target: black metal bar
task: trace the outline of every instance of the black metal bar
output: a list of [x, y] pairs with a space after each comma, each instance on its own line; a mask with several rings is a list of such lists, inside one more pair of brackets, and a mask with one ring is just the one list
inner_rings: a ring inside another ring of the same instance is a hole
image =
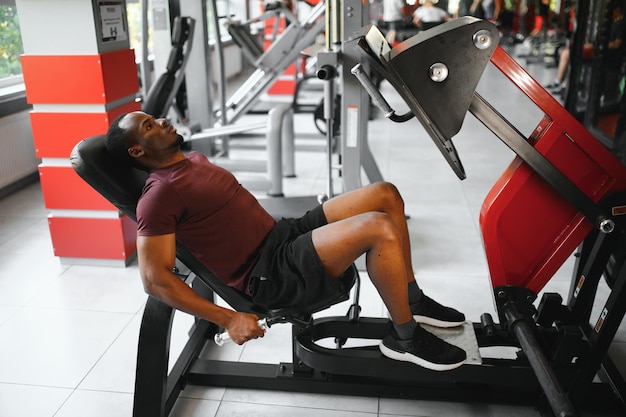
[[175, 312], [172, 308], [149, 296], [144, 312], [139, 337], [136, 372], [133, 413], [133, 417], [164, 417], [168, 415], [182, 390], [186, 382], [186, 375], [191, 364], [198, 356], [209, 337], [211, 331], [215, 332], [215, 325], [205, 321], [196, 321], [188, 340], [168, 375], [169, 355], [172, 325]]
[[[449, 373], [439, 373], [404, 363], [402, 374], [405, 378], [398, 378], [388, 372], [384, 378], [373, 376], [349, 376], [332, 374], [316, 371], [309, 376], [303, 377], [294, 373], [292, 364], [273, 364], [230, 362], [203, 360], [196, 361], [190, 371], [188, 380], [189, 384], [195, 385], [313, 393], [339, 395], [368, 396], [389, 398], [420, 399], [431, 401], [448, 401], [513, 404], [543, 406], [542, 393], [532, 370], [528, 367], [515, 365], [516, 360], [492, 360], [484, 366], [465, 366], [463, 373], [468, 375], [467, 381], [459, 381], [454, 378], [446, 377], [444, 383], [433, 382], [432, 375]], [[613, 411], [619, 408], [611, 391], [606, 384], [594, 383], [588, 389], [589, 396], [595, 400], [593, 404], [583, 404], [582, 408], [593, 410], [602, 409]]]
[[[295, 372], [292, 364], [268, 364], [198, 360], [193, 365], [188, 376], [189, 384], [208, 386], [231, 387], [292, 392], [302, 392], [341, 395], [368, 396], [391, 398], [406, 398], [470, 402], [496, 402], [516, 404], [536, 404], [541, 392], [531, 369], [508, 366], [504, 364], [495, 367], [467, 366], [463, 373], [474, 376], [465, 382], [448, 377], [442, 378], [442, 382], [433, 382], [432, 376], [448, 372], [440, 373], [406, 363], [400, 363], [402, 371], [401, 377], [388, 371], [384, 376], [370, 375], [355, 376], [332, 374], [315, 370], [309, 376], [302, 376]], [[506, 381], [511, 383], [502, 385], [496, 381]], [[383, 359], [385, 363], [395, 361]]]
[[626, 415], [626, 380], [609, 355], [606, 355], [602, 363], [602, 372], [599, 379], [612, 387], [613, 394], [617, 397], [615, 399]]
[[578, 279], [581, 275], [587, 261], [588, 261], [591, 250], [599, 231], [594, 229], [590, 233], [578, 247], [574, 254], [575, 260], [573, 269], [571, 279], [567, 302], [571, 303], [575, 291], [578, 284]]
[[188, 371], [194, 360], [196, 360], [208, 340], [213, 340], [210, 336], [216, 332], [216, 325], [201, 319], [195, 324], [188, 340], [172, 369], [167, 377], [166, 400], [165, 405], [165, 415], [169, 415], [180, 393], [184, 388], [187, 382], [187, 377]]
[[597, 289], [599, 283], [616, 241], [620, 233], [616, 231], [610, 234], [598, 233], [593, 234], [584, 242], [589, 248], [580, 260], [581, 264], [579, 274], [576, 278], [576, 283], [570, 298], [568, 305], [571, 311], [571, 323], [588, 323]]
[[170, 337], [174, 313], [172, 308], [149, 296], [144, 311], [139, 336], [134, 397], [133, 417], [166, 417], [167, 379]]
[[470, 106], [469, 111], [501, 140], [562, 196], [591, 221], [597, 229], [602, 221], [611, 218], [601, 209], [574, 184], [548, 160], [528, 142], [526, 138], [483, 98], [475, 91]]
[[533, 322], [519, 313], [514, 303], [509, 303], [505, 308], [505, 312], [510, 329], [516, 336], [527, 358], [537, 377], [539, 383], [555, 415], [559, 417], [573, 417], [579, 415], [561, 385], [554, 371], [551, 367], [540, 346], [535, 335], [535, 326]]
[[313, 376], [315, 371], [310, 367], [298, 358], [297, 353], [297, 336], [307, 327], [293, 323], [292, 326], [292, 336], [291, 340], [292, 346], [292, 367], [291, 372], [295, 375], [306, 377]]
[[[583, 363], [573, 386], [571, 389], [571, 395], [573, 399], [577, 396], [583, 396], [585, 392], [585, 384], [592, 380], [600, 367], [607, 354], [608, 350], [621, 323], [626, 312], [626, 263], [620, 269], [618, 276], [598, 318], [595, 323], [582, 327], [591, 347], [590, 353]], [[626, 392], [623, 391], [619, 393], [620, 398], [626, 398]], [[624, 384], [623, 379], [620, 375], [622, 388]], [[617, 378], [617, 374], [613, 374], [613, 378]], [[619, 381], [614, 386], [620, 386]]]

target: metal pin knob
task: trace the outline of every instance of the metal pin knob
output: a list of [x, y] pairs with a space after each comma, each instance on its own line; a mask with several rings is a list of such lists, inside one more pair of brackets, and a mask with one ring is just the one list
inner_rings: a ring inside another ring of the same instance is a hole
[[442, 63], [434, 63], [429, 69], [429, 74], [431, 79], [436, 82], [442, 82], [447, 79], [448, 75], [448, 69], [446, 65]]
[[614, 231], [615, 225], [614, 221], [610, 219], [606, 219], [600, 222], [600, 230], [604, 233], [610, 233]]
[[474, 44], [478, 49], [483, 50], [487, 49], [491, 46], [492, 42], [492, 37], [490, 32], [486, 29], [482, 29], [477, 32], [473, 35], [473, 40]]

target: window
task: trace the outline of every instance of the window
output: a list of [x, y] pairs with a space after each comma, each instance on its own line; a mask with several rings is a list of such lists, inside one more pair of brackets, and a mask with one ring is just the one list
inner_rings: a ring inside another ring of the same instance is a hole
[[[138, 0], [127, 0], [127, 6], [126, 4], [129, 35], [130, 48], [134, 50], [138, 60], [142, 55], [141, 49], [142, 47], [142, 6]], [[150, 50], [152, 44], [148, 44], [148, 49]], [[148, 35], [148, 41], [151, 42], [151, 37]]]
[[0, 32], [2, 35], [0, 42], [0, 88], [8, 87], [14, 85], [23, 83], [20, 55], [23, 53], [22, 43], [19, 24], [15, 2], [11, 0], [2, 0], [0, 3]]

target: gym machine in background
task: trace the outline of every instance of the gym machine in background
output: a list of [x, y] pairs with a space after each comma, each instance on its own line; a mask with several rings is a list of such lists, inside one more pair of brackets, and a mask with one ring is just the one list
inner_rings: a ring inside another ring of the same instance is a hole
[[[253, 174], [240, 178], [249, 189], [266, 190], [268, 195], [274, 197], [283, 197], [283, 176], [295, 176], [293, 122], [293, 113], [289, 105], [282, 103], [275, 103], [268, 113], [268, 118], [261, 122], [233, 124], [245, 109], [238, 106], [238, 115], [226, 115], [224, 95], [226, 81], [224, 62], [224, 47], [221, 40], [216, 2], [212, 0], [208, 8], [205, 2], [170, 1], [169, 5], [164, 2], [152, 2], [153, 30], [155, 41], [155, 64], [156, 80], [144, 96], [144, 110], [158, 117], [170, 117], [186, 140], [189, 148], [203, 152], [215, 162], [228, 169], [239, 172], [265, 173], [266, 177]], [[229, 136], [265, 129], [267, 160], [235, 160], [229, 157]], [[239, 88], [248, 91], [246, 106], [250, 107], [282, 72], [280, 66], [289, 66], [291, 57], [284, 56], [274, 44], [267, 53], [268, 57], [283, 58], [277, 67], [267, 66], [261, 84], [258, 79]], [[209, 10], [216, 30], [216, 41], [210, 49], [207, 34], [207, 14]], [[217, 77], [220, 100], [220, 108], [214, 110], [211, 81]], [[308, 25], [299, 25], [296, 20], [289, 28], [296, 27], [298, 42], [308, 42], [299, 38], [312, 31]], [[168, 57], [164, 70], [159, 73], [157, 61], [163, 61], [164, 46], [168, 48]], [[277, 40], [286, 39], [279, 45], [283, 51], [287, 50], [293, 37], [284, 38], [280, 36]], [[147, 22], [147, 11], [144, 4], [143, 22]], [[185, 11], [198, 18], [181, 16]], [[147, 51], [147, 38], [143, 39], [143, 49]], [[216, 57], [217, 65], [210, 65], [212, 57]], [[168, 22], [171, 22], [172, 30], [170, 35]], [[218, 68], [217, 74], [213, 74], [212, 68]]]
[[[221, 137], [225, 148], [224, 155], [228, 154], [228, 135], [263, 128], [257, 123], [248, 126], [245, 122], [236, 125], [222, 135], [213, 128], [230, 126], [252, 109], [272, 83], [323, 31], [326, 35], [326, 49], [317, 54], [318, 77], [325, 80], [324, 112], [327, 125], [327, 151], [329, 155], [329, 169], [326, 195], [319, 198], [332, 197], [337, 190], [332, 183], [333, 176], [340, 176], [342, 183], [338, 191], [351, 190], [362, 186], [362, 170], [371, 183], [383, 179], [369, 146], [367, 134], [370, 114], [370, 99], [349, 71], [358, 60], [353, 50], [346, 50], [342, 45], [351, 35], [369, 22], [369, 4], [356, 0], [319, 2], [302, 21], [292, 20], [284, 32], [276, 37], [270, 48], [262, 53], [256, 41], [247, 30], [248, 22], [228, 24], [229, 30], [242, 46], [242, 53], [254, 61], [255, 70], [248, 80], [227, 100], [224, 94], [224, 88], [220, 87], [218, 104], [211, 88], [212, 68], [222, 68], [217, 77], [222, 86], [225, 82], [223, 67], [224, 61], [221, 41], [216, 41], [213, 56], [208, 41], [206, 16], [209, 10], [216, 19], [215, 0], [207, 3], [188, 0], [163, 0], [153, 4], [152, 14], [159, 20], [154, 23], [153, 36], [160, 47], [155, 53], [155, 72], [157, 77], [165, 70], [175, 39], [170, 36], [170, 29], [181, 16], [194, 16], [195, 28], [185, 46], [194, 45], [186, 52], [185, 65], [179, 76], [183, 80], [185, 115], [192, 125], [179, 131], [187, 133], [192, 148], [208, 155], [215, 153], [214, 138]], [[295, 175], [293, 160], [294, 145], [292, 137], [282, 141], [282, 175]], [[270, 194], [280, 195], [283, 187], [274, 185]], [[276, 15], [286, 12], [281, 7], [266, 13]], [[142, 70], [143, 86], [151, 83]], [[247, 168], [255, 170], [264, 169], [245, 164]], [[273, 127], [280, 134], [292, 134]], [[292, 113], [285, 114], [287, 124]], [[270, 181], [274, 184], [279, 181], [274, 178]], [[340, 102], [340, 109], [334, 108]], [[144, 2], [144, 14], [147, 10]]]
[[576, 116], [595, 137], [618, 157], [622, 162], [626, 162], [626, 97], [624, 90], [626, 75], [626, 38], [623, 18], [626, 7], [625, 0], [615, 0], [605, 1], [594, 0], [587, 2], [576, 2], [576, 25], [569, 48], [570, 59], [566, 86], [563, 96], [564, 106], [571, 113]]

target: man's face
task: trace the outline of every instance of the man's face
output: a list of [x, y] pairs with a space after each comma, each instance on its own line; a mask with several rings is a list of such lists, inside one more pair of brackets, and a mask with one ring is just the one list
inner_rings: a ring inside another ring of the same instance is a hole
[[120, 122], [120, 127], [129, 131], [137, 144], [130, 147], [129, 152], [134, 156], [132, 151], [143, 151], [147, 157], [160, 159], [159, 156], [164, 153], [169, 153], [172, 151], [177, 151], [183, 142], [183, 138], [177, 133], [175, 128], [168, 123], [166, 119], [154, 119], [152, 116], [142, 112], [133, 112], [126, 115]]

